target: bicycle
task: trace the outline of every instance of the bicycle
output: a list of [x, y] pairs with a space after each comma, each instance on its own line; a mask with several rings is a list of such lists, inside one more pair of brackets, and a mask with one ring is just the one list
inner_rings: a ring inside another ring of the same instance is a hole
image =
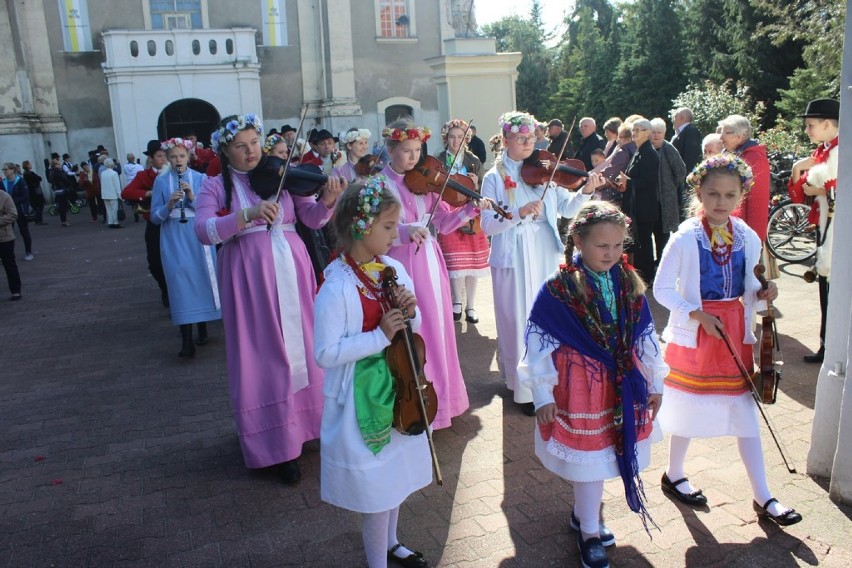
[[808, 220], [811, 205], [795, 203], [790, 199], [787, 187], [791, 174], [791, 168], [796, 156], [776, 154], [769, 157], [773, 167], [770, 173], [771, 178], [769, 218], [766, 243], [769, 252], [780, 261], [800, 263], [807, 261], [816, 254], [816, 234]]

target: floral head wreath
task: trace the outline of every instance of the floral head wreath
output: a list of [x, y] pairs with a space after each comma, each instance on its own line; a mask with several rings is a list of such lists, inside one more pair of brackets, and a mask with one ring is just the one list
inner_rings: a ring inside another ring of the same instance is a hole
[[441, 131], [441, 137], [444, 144], [446, 145], [449, 131], [454, 128], [457, 128], [467, 133], [466, 134], [464, 142], [466, 144], [470, 142], [472, 138], [473, 132], [469, 129], [469, 125], [466, 121], [459, 119], [452, 119], [443, 125]]
[[585, 213], [581, 211], [573, 220], [569, 226], [568, 235], [575, 235], [582, 226], [595, 224], [603, 222], [611, 222], [619, 225], [630, 226], [632, 219], [617, 208], [594, 208]]
[[185, 148], [188, 152], [192, 152], [195, 148], [193, 143], [191, 140], [185, 139], [178, 137], [174, 137], [161, 142], [161, 149], [167, 152], [170, 150], [180, 146]]
[[739, 157], [730, 153], [721, 153], [710, 157], [697, 165], [689, 175], [686, 180], [689, 185], [694, 189], [699, 187], [703, 179], [712, 171], [721, 169], [735, 172], [739, 177], [744, 194], [751, 190], [754, 183], [754, 179], [752, 169]]
[[383, 129], [382, 136], [389, 141], [396, 141], [417, 140], [421, 142], [426, 142], [431, 136], [431, 130], [427, 127], [413, 126], [409, 128], [391, 128], [387, 127]]
[[275, 133], [268, 136], [264, 143], [263, 150], [265, 154], [269, 154], [274, 146], [280, 143], [285, 142], [285, 139], [279, 134]]
[[250, 113], [251, 114], [233, 116], [226, 124], [212, 133], [211, 138], [212, 149], [218, 153], [221, 149], [229, 144], [240, 131], [250, 128], [254, 128], [259, 135], [263, 136], [263, 125], [260, 119], [256, 114]]
[[360, 189], [356, 211], [352, 218], [352, 224], [351, 231], [354, 237], [359, 240], [371, 232], [372, 225], [376, 217], [380, 212], [380, 206], [384, 193], [387, 189], [389, 181], [386, 176], [380, 174], [368, 178], [363, 187]]
[[539, 123], [533, 115], [527, 113], [516, 111], [510, 111], [502, 115], [499, 119], [498, 123], [504, 135], [510, 133], [532, 134]]
[[363, 139], [369, 139], [372, 133], [367, 129], [355, 129], [357, 130], [352, 130], [345, 133], [340, 136], [340, 144], [346, 145], [357, 141]]

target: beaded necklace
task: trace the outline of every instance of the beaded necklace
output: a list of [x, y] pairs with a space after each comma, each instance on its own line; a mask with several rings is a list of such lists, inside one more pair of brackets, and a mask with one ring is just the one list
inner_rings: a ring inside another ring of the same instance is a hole
[[702, 225], [710, 243], [710, 249], [712, 257], [715, 263], [721, 266], [727, 265], [730, 262], [733, 249], [732, 223], [730, 217], [727, 221], [726, 226], [722, 227], [711, 227], [706, 216], [702, 216]]
[[344, 260], [354, 273], [363, 287], [362, 293], [368, 292], [367, 296], [372, 295], [373, 298], [380, 301], [384, 311], [384, 291], [381, 285], [382, 279], [382, 274], [380, 270], [375, 271], [376, 277], [369, 273], [364, 267], [377, 265], [382, 267], [384, 266], [380, 261], [378, 256], [374, 256], [372, 261], [363, 265], [359, 265], [348, 253], [343, 255]]

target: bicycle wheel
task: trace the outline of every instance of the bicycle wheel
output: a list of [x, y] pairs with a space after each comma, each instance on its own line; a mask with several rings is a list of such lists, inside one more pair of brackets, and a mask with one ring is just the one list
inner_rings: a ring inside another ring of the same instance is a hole
[[58, 207], [55, 205], [50, 205], [47, 210], [48, 214], [51, 216], [56, 216], [58, 213]]
[[772, 209], [769, 217], [767, 243], [769, 252], [778, 259], [787, 262], [803, 262], [813, 257], [816, 252], [816, 232], [809, 229], [808, 215], [810, 211], [810, 206], [803, 204], [798, 204], [785, 199]]
[[69, 211], [73, 214], [77, 214], [80, 210], [79, 206], [77, 206], [76, 202], [70, 202], [69, 205]]

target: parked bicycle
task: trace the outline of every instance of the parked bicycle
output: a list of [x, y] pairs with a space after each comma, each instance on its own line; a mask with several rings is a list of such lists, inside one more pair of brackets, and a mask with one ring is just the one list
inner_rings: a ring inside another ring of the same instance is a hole
[[795, 203], [790, 199], [787, 187], [791, 174], [791, 168], [797, 157], [787, 154], [775, 154], [770, 156], [771, 170], [770, 204], [768, 230], [766, 243], [770, 254], [780, 260], [787, 262], [804, 262], [813, 257], [816, 251], [816, 234], [808, 220], [811, 205]]

